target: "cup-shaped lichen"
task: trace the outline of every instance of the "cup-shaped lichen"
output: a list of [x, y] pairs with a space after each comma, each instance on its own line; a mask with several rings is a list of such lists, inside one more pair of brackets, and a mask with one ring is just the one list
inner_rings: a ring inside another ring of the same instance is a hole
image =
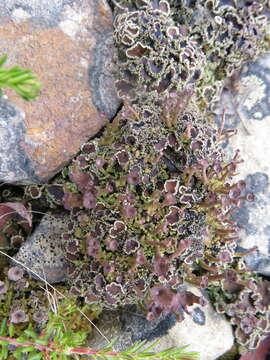
[[174, 114], [169, 126], [165, 115], [155, 119], [134, 113], [127, 105], [107, 129], [102, 137], [84, 144], [80, 154], [69, 167], [69, 181], [65, 186], [64, 205], [71, 212], [69, 232], [65, 234], [67, 259], [70, 261], [69, 276], [72, 294], [83, 296], [88, 303], [101, 303], [106, 307], [114, 307], [125, 304], [143, 302], [151, 319], [169, 311], [177, 313], [200, 299], [186, 291], [176, 291], [187, 280], [204, 289], [209, 282], [222, 279], [228, 266], [233, 261], [238, 229], [230, 218], [232, 211], [238, 208], [246, 196], [243, 196], [244, 182], [229, 183], [239, 161], [238, 154], [229, 162], [225, 162], [220, 144], [226, 134], [222, 129], [214, 129], [200, 114], [197, 108], [191, 107], [183, 110], [176, 95], [173, 102], [170, 98], [166, 105], [170, 114]]

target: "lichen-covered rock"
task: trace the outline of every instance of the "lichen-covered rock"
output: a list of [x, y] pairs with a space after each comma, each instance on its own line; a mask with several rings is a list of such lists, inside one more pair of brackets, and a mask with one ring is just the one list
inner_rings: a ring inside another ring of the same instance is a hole
[[[20, 154], [19, 163], [17, 154], [11, 159], [8, 173], [5, 167], [0, 167], [0, 181], [25, 183], [34, 182], [45, 182], [63, 167], [78, 151], [82, 143], [97, 133], [104, 124], [103, 112], [109, 119], [113, 117], [119, 105], [119, 101], [114, 90], [113, 65], [113, 59], [115, 48], [113, 41], [112, 11], [104, 0], [85, 0], [64, 2], [59, 0], [42, 1], [8, 0], [0, 3], [0, 53], [9, 53], [8, 66], [18, 63], [23, 67], [32, 69], [42, 84], [42, 90], [40, 96], [34, 101], [27, 103], [11, 92], [7, 91], [9, 99], [24, 111], [25, 117], [19, 120], [15, 126], [13, 122], [8, 123], [4, 129], [0, 128], [0, 135], [1, 139], [8, 131], [11, 140], [15, 138], [19, 140], [16, 146]], [[6, 142], [1, 142], [1, 159], [10, 158], [13, 152], [4, 153], [3, 148], [11, 149], [12, 145]]]
[[[67, 218], [62, 215], [51, 215], [47, 214], [42, 219], [40, 223], [34, 232], [20, 248], [14, 257], [14, 258], [29, 268], [43, 279], [45, 278], [49, 283], [55, 283], [65, 281], [67, 277], [67, 263], [64, 256], [62, 239], [61, 234], [67, 230]], [[38, 280], [41, 280], [35, 274], [29, 272], [29, 274]]]
[[[155, 348], [156, 351], [164, 350], [171, 346], [180, 346], [189, 345], [187, 351], [198, 351], [202, 360], [214, 360], [230, 349], [234, 343], [234, 339], [231, 325], [226, 320], [222, 315], [216, 313], [211, 305], [208, 303], [203, 307], [197, 305], [189, 307], [191, 316], [181, 322], [177, 322], [175, 315], [168, 315], [157, 320], [150, 321], [146, 320], [145, 315], [133, 306], [124, 308], [115, 312], [106, 311], [101, 315], [96, 324], [105, 336], [110, 339], [117, 338], [118, 340], [114, 347], [118, 350], [124, 350], [136, 342], [144, 340], [148, 340], [147, 345], [159, 340], [159, 344]], [[107, 344], [100, 336], [94, 332], [89, 344], [97, 349]], [[198, 295], [200, 294], [194, 289], [193, 291]]]
[[238, 178], [245, 178], [246, 186], [246, 191], [250, 191], [254, 193], [255, 197], [255, 201], [251, 203], [245, 203], [233, 216], [234, 218], [242, 228], [241, 235], [241, 240], [239, 244], [242, 248], [249, 249], [257, 245], [257, 250], [246, 257], [246, 261], [249, 268], [265, 275], [270, 276], [270, 233], [269, 208], [270, 192], [269, 186], [270, 168], [269, 160], [270, 156], [270, 148], [269, 143], [270, 129], [269, 125], [270, 119], [269, 115], [270, 111], [269, 100], [270, 92], [269, 88], [270, 84], [270, 54], [258, 59], [257, 61], [245, 66], [240, 74], [236, 74], [227, 84], [227, 89], [223, 92], [222, 101], [217, 112], [221, 113], [223, 107], [226, 107], [226, 127], [233, 127], [237, 129], [237, 133], [231, 140], [226, 150], [232, 154], [236, 148], [240, 150], [243, 163], [239, 164]]

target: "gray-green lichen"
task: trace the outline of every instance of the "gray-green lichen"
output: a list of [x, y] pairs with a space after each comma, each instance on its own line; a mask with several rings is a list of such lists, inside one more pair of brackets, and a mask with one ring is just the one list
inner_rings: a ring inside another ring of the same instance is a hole
[[229, 77], [247, 61], [255, 58], [268, 48], [269, 32], [269, 5], [267, 1], [223, 1], [217, 0], [199, 1], [163, 1], [148, 0], [142, 1], [128, 1], [124, 0], [116, 2], [120, 5], [115, 8], [115, 38], [119, 51], [118, 62], [120, 70], [120, 78], [116, 85], [120, 96], [136, 103], [160, 107], [160, 103], [171, 91], [180, 90], [191, 87], [195, 91], [202, 110], [217, 100], [225, 78]]

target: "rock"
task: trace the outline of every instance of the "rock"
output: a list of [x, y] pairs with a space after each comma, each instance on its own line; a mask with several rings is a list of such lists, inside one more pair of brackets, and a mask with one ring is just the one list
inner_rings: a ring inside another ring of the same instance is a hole
[[8, 181], [12, 182], [17, 180], [15, 179], [27, 180], [31, 171], [28, 167], [28, 163], [25, 163], [25, 158], [20, 146], [20, 142], [24, 140], [25, 129], [24, 122], [25, 114], [17, 107], [8, 101], [0, 97], [0, 141], [1, 145], [0, 152], [0, 174], [2, 181]]
[[[143, 313], [137, 310], [135, 306], [129, 306], [118, 311], [104, 311], [96, 324], [100, 331], [110, 340], [114, 338], [119, 339], [114, 346], [116, 350], [120, 351], [125, 349], [137, 342], [148, 339], [146, 346], [158, 340], [159, 344], [152, 351], [161, 351], [172, 346], [178, 346], [189, 345], [186, 351], [194, 351], [199, 352], [201, 360], [213, 360], [220, 356], [227, 351], [233, 346], [234, 340], [231, 325], [226, 321], [224, 317], [216, 313], [209, 303], [203, 307], [196, 305], [188, 308], [192, 316], [185, 315], [185, 320], [181, 322], [176, 321], [175, 315], [170, 315], [164, 316], [157, 320], [151, 321], [147, 321]], [[95, 332], [92, 337], [89, 345], [98, 348], [106, 345], [106, 340]], [[193, 288], [192, 290], [198, 295], [198, 290]]]
[[[30, 237], [22, 245], [14, 258], [22, 263], [32, 270], [42, 278], [44, 278], [50, 283], [55, 283], [65, 281], [67, 277], [67, 266], [62, 245], [62, 239], [61, 234], [67, 230], [68, 217], [61, 215], [56, 215], [52, 216], [47, 214], [42, 219], [39, 225]], [[30, 273], [34, 278], [39, 279], [34, 274]]]
[[269, 186], [270, 168], [270, 144], [269, 140], [270, 136], [270, 104], [269, 100], [270, 96], [270, 53], [256, 61], [245, 66], [241, 72], [228, 87], [230, 91], [224, 91], [221, 102], [215, 112], [221, 115], [224, 107], [226, 107], [226, 128], [237, 128], [237, 133], [226, 146], [230, 157], [238, 148], [244, 162], [238, 166], [237, 177], [233, 180], [244, 179], [247, 185], [246, 193], [251, 191], [255, 196], [255, 202], [244, 202], [243, 207], [233, 215], [234, 218], [243, 229], [241, 232], [240, 250], [249, 249], [257, 246], [259, 250], [245, 257], [248, 267], [253, 270], [265, 275], [270, 275], [270, 190]]
[[0, 138], [5, 137], [7, 131], [12, 139], [20, 139], [17, 148], [21, 155], [18, 163], [18, 156], [6, 152], [2, 148], [10, 149], [12, 145], [1, 142], [0, 158], [8, 157], [12, 160], [7, 173], [0, 165], [0, 181], [23, 183], [39, 182], [45, 182], [60, 170], [78, 151], [82, 143], [97, 133], [104, 124], [103, 112], [107, 118], [112, 118], [120, 104], [114, 89], [113, 64], [113, 57], [116, 50], [113, 43], [113, 35], [112, 14], [109, 6], [105, 0], [80, 0], [76, 1], [48, 0], [7, 0], [0, 3], [0, 54], [7, 53], [9, 57], [6, 66], [17, 64], [25, 68], [30, 68], [42, 84], [41, 94], [35, 101], [27, 102], [21, 99], [12, 91], [6, 90], [9, 100], [16, 104], [24, 114], [17, 122], [15, 127], [13, 122], [9, 123], [4, 130], [0, 126]]

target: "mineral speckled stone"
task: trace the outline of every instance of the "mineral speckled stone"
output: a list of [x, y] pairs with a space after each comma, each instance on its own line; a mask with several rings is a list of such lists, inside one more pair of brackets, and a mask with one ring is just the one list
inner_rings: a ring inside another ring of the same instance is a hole
[[[45, 215], [38, 227], [34, 232], [20, 248], [18, 252], [14, 257], [14, 258], [22, 263], [39, 275], [41, 278], [45, 278], [50, 283], [56, 283], [66, 280], [67, 272], [67, 266], [62, 248], [62, 239], [61, 234], [67, 229], [66, 227], [67, 219], [63, 216], [57, 216]], [[37, 278], [35, 275], [30, 273], [32, 277]]]
[[[78, 151], [82, 143], [97, 133], [104, 124], [104, 113], [107, 118], [113, 117], [119, 105], [119, 101], [114, 90], [113, 65], [113, 58], [115, 50], [112, 39], [113, 30], [111, 9], [105, 0], [84, 0], [74, 1], [52, 0], [47, 1], [25, 0], [8, 0], [0, 3], [0, 55], [6, 52], [9, 56], [6, 66], [18, 64], [22, 67], [31, 69], [37, 76], [42, 85], [41, 95], [34, 101], [25, 102], [10, 90], [6, 91], [9, 99], [24, 111], [25, 117], [20, 120], [16, 126], [10, 121], [9, 128], [0, 128], [0, 137], [6, 136], [1, 132], [9, 133], [11, 139], [16, 138], [20, 139], [16, 147], [21, 154], [19, 163], [16, 154], [12, 160], [14, 168], [19, 168], [15, 178], [13, 173], [7, 174], [6, 169], [0, 166], [0, 181], [15, 182], [45, 182], [61, 169]], [[1, 144], [1, 157], [13, 157], [9, 153], [13, 146], [5, 142]], [[3, 148], [10, 149], [5, 153]]]
[[[155, 347], [154, 351], [161, 351], [173, 346], [180, 346], [189, 345], [187, 351], [198, 351], [202, 360], [212, 360], [216, 359], [230, 349], [233, 345], [234, 339], [231, 325], [226, 320], [222, 315], [216, 313], [208, 302], [204, 307], [198, 305], [194, 305], [188, 308], [192, 316], [186, 316], [184, 321], [180, 322], [176, 321], [175, 316], [170, 314], [153, 321], [149, 321], [145, 319], [145, 315], [136, 309], [136, 306], [129, 306], [117, 311], [104, 311], [97, 322], [98, 327], [109, 339], [118, 338], [118, 342], [114, 345], [116, 350], [124, 350], [136, 342], [148, 339], [147, 346], [158, 340], [159, 344]], [[90, 342], [91, 347], [99, 348], [107, 344], [98, 333], [93, 333]], [[191, 291], [199, 296], [199, 291], [192, 287]]]
[[255, 197], [255, 202], [245, 202], [242, 208], [233, 215], [233, 217], [243, 229], [241, 232], [241, 240], [239, 243], [241, 250], [250, 249], [257, 245], [259, 249], [246, 257], [246, 262], [249, 268], [265, 275], [270, 275], [270, 190], [269, 186], [270, 168], [270, 144], [269, 140], [270, 136], [270, 53], [256, 61], [244, 66], [241, 72], [228, 83], [228, 89], [224, 90], [221, 102], [216, 110], [220, 116], [225, 106], [226, 108], [226, 128], [237, 128], [237, 134], [233, 136], [227, 149], [230, 157], [236, 149], [239, 149], [244, 162], [239, 165], [239, 169], [237, 177], [245, 180], [247, 186], [246, 191], [254, 193]]

